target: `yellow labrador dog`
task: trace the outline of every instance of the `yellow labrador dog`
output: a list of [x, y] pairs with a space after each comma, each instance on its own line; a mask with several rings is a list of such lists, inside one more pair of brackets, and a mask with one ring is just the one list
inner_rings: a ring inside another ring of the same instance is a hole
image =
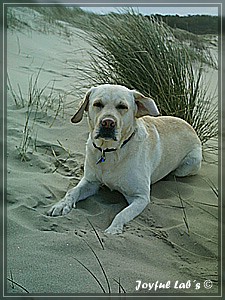
[[97, 192], [102, 183], [112, 190], [116, 190], [122, 193], [128, 202], [128, 206], [115, 216], [111, 224], [104, 232], [114, 234], [121, 233], [124, 225], [141, 213], [150, 201], [150, 185], [161, 179], [173, 171], [176, 176], [195, 175], [201, 166], [202, 154], [201, 143], [193, 128], [185, 121], [176, 117], [164, 116], [158, 116], [159, 112], [154, 101], [138, 92], [119, 85], [104, 84], [90, 89], [87, 93], [80, 107], [71, 120], [74, 123], [80, 122], [83, 116], [84, 111], [88, 111], [88, 120], [90, 132], [86, 147], [86, 155], [83, 178], [76, 187], [68, 191], [64, 198], [53, 206], [47, 214], [53, 216], [65, 215], [75, 207], [77, 202], [83, 200]]

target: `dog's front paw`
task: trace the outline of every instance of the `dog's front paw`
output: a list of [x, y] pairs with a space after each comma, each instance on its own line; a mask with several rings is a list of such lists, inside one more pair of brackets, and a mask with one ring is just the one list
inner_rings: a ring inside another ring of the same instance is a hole
[[70, 200], [72, 199], [63, 199], [57, 203], [51, 207], [51, 208], [47, 213], [48, 216], [56, 216], [65, 215], [69, 213], [72, 209], [73, 208], [75, 207], [75, 203], [72, 203], [74, 202]]
[[105, 233], [110, 234], [121, 234], [123, 231], [123, 226], [119, 225], [115, 226], [112, 225], [108, 227], [105, 231]]

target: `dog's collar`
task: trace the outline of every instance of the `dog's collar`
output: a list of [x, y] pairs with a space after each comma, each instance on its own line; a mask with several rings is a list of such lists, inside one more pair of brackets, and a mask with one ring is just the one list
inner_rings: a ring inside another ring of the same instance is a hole
[[[102, 163], [105, 162], [106, 158], [105, 153], [108, 152], [116, 151], [118, 149], [116, 148], [109, 148], [103, 149], [100, 147], [98, 147], [93, 141], [93, 146], [100, 151], [101, 151], [101, 157], [97, 160], [96, 164]], [[124, 141], [120, 148], [124, 147], [130, 140], [134, 135], [135, 134], [135, 130], [130, 136], [129, 138]]]

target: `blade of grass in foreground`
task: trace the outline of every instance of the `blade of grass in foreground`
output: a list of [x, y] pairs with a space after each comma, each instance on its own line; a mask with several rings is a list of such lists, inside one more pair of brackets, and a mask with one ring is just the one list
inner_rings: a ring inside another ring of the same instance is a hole
[[109, 282], [108, 277], [100, 260], [95, 252], [92, 247], [88, 244], [86, 240], [84, 240], [84, 241], [91, 250], [95, 257], [101, 269], [107, 284], [108, 289], [108, 293], [111, 293], [111, 290]]
[[74, 259], [88, 271], [98, 284], [102, 290], [104, 294], [105, 292], [106, 294], [106, 292], [103, 286], [100, 281], [94, 273], [84, 264], [79, 260], [77, 258], [73, 257], [73, 259]]
[[7, 278], [7, 280], [19, 287], [27, 293], [29, 293], [29, 291], [24, 287], [13, 280], [9, 278]]
[[94, 231], [97, 238], [103, 250], [104, 250], [104, 245], [97, 231], [93, 225], [87, 217], [87, 219], [88, 221]]

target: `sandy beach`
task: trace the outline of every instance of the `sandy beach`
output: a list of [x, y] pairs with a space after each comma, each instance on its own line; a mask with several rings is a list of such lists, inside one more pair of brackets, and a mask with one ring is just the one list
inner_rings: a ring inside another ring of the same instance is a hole
[[[217, 295], [220, 290], [218, 286], [219, 264], [218, 198], [212, 188], [212, 184], [218, 187], [218, 175], [217, 152], [205, 153], [200, 172], [195, 176], [175, 180], [171, 175], [153, 185], [151, 193], [151, 202], [143, 212], [126, 226], [124, 233], [117, 235], [106, 235], [104, 231], [118, 212], [127, 205], [123, 196], [119, 193], [103, 187], [97, 194], [77, 204], [77, 208], [66, 216], [53, 218], [46, 215], [49, 208], [64, 196], [68, 189], [76, 185], [82, 177], [85, 154], [85, 145], [88, 135], [88, 128], [86, 116], [79, 124], [73, 125], [70, 121], [90, 82], [81, 81], [79, 69], [86, 65], [90, 59], [86, 52], [91, 46], [80, 37], [82, 30], [64, 23], [59, 27], [46, 22], [43, 17], [33, 10], [15, 8], [14, 13], [28, 23], [22, 29], [12, 28], [7, 29], [7, 70], [10, 83], [7, 93], [7, 214], [5, 270], [5, 295], [24, 295], [28, 292], [34, 295], [71, 295], [113, 293], [179, 295]], [[30, 95], [36, 95], [31, 89], [31, 82], [40, 96], [42, 105], [30, 107], [25, 103]], [[30, 142], [21, 161], [22, 143], [27, 123]], [[217, 85], [217, 70], [212, 69], [206, 74], [212, 78], [212, 87]], [[184, 204], [188, 227], [184, 220], [184, 211], [181, 204]], [[12, 89], [17, 96], [19, 103], [15, 104]], [[105, 271], [107, 280], [102, 272], [101, 264]], [[99, 282], [91, 275], [90, 271], [94, 273]], [[30, 114], [27, 122], [28, 110]], [[97, 261], [96, 254], [101, 263]]]

